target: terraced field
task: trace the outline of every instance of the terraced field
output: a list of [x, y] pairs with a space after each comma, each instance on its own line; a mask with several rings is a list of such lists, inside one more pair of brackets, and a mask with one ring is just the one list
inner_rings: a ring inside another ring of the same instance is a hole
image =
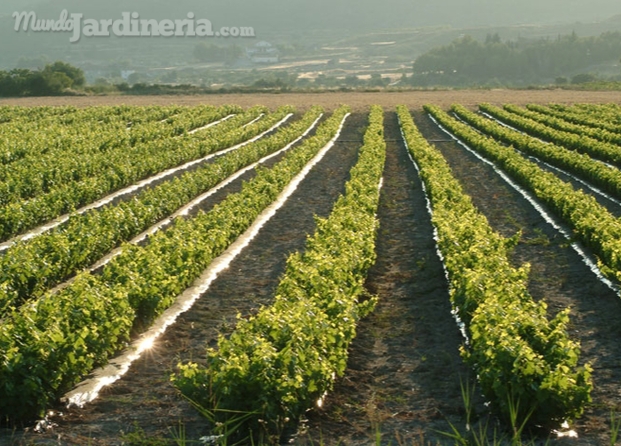
[[201, 444], [282, 444], [476, 444], [484, 436], [490, 445], [511, 442], [589, 445], [611, 444], [620, 422], [619, 283], [621, 279], [621, 157], [621, 107], [612, 103], [563, 105], [550, 103], [454, 104], [440, 101], [421, 106], [294, 106], [200, 105], [0, 108], [0, 444]]

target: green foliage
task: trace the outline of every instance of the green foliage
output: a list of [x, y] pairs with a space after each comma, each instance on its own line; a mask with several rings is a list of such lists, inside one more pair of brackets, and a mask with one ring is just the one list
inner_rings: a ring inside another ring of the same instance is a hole
[[57, 95], [71, 88], [80, 88], [84, 86], [85, 82], [84, 72], [80, 69], [64, 62], [59, 61], [54, 63], [46, 65], [43, 70], [31, 70], [22, 68], [9, 71], [0, 71], [0, 97], [23, 96], [34, 96]]
[[255, 107], [206, 130], [189, 135], [189, 130], [206, 125], [231, 113], [238, 113], [240, 108], [228, 106], [216, 108], [208, 106], [188, 110], [188, 115], [170, 117], [165, 125], [159, 122], [144, 128], [128, 131], [126, 122], [121, 132], [116, 127], [100, 139], [97, 131], [88, 133], [89, 138], [85, 139], [78, 135], [75, 146], [70, 138], [64, 141], [61, 150], [44, 153], [41, 157], [27, 156], [8, 165], [0, 167], [0, 240], [5, 240], [36, 226], [150, 176], [244, 141], [268, 129], [291, 110], [285, 107], [254, 124], [240, 129], [241, 126], [266, 111], [264, 107]]
[[372, 309], [374, 301], [360, 302], [367, 270], [375, 261], [374, 242], [378, 223], [375, 215], [379, 199], [379, 187], [385, 156], [385, 143], [383, 137], [383, 113], [380, 107], [372, 107], [368, 129], [358, 162], [351, 172], [345, 195], [338, 199], [328, 219], [318, 219], [316, 233], [308, 239], [304, 254], [296, 253], [289, 257], [284, 276], [277, 289], [274, 304], [246, 320], [239, 319], [236, 329], [230, 338], [220, 337], [217, 349], [209, 349], [207, 356], [207, 367], [201, 367], [193, 363], [182, 365], [173, 380], [183, 394], [220, 417], [215, 420], [226, 421], [228, 412], [253, 414], [240, 429], [239, 435], [251, 434], [276, 442], [286, 424], [295, 420], [326, 392], [332, 388], [335, 377], [343, 374], [346, 366], [348, 346], [355, 335], [357, 321]]
[[[51, 231], [29, 240], [18, 243], [6, 251], [0, 259], [0, 316], [8, 306], [18, 306], [27, 299], [41, 295], [45, 291], [82, 269], [89, 266], [112, 249], [135, 236], [172, 213], [197, 196], [213, 187], [243, 167], [292, 142], [318, 118], [322, 109], [314, 107], [303, 118], [288, 127], [281, 129], [273, 136], [259, 140], [219, 157], [215, 161], [151, 188], [146, 189], [128, 201], [72, 216], [69, 221]], [[282, 117], [282, 113], [276, 113], [277, 118]], [[264, 128], [264, 122], [258, 128]]]
[[[494, 161], [519, 183], [532, 193], [562, 219], [573, 231], [575, 236], [598, 256], [601, 270], [617, 282], [621, 281], [621, 222], [604, 207], [598, 203], [594, 196], [573, 188], [571, 184], [564, 182], [552, 173], [545, 171], [513, 150], [505, 147], [488, 137], [479, 133], [472, 128], [453, 119], [435, 107], [426, 107], [445, 127], [456, 134], [472, 147]], [[617, 170], [607, 168], [599, 169], [597, 165], [591, 164], [590, 168], [597, 174], [587, 177], [593, 181], [597, 181], [597, 175], [601, 175], [602, 185], [607, 177], [618, 177]], [[460, 106], [454, 106], [453, 110], [462, 118], [479, 125], [480, 118]], [[567, 151], [556, 149], [558, 156], [569, 156]], [[609, 180], [606, 190], [611, 189]], [[582, 163], [587, 166], [587, 162], [583, 159]], [[531, 147], [538, 144], [530, 142]]]
[[[479, 109], [508, 124], [526, 132], [531, 135], [539, 137], [563, 147], [621, 166], [621, 153], [616, 143], [621, 142], [619, 135], [611, 134], [601, 130], [592, 130], [591, 128], [574, 125], [568, 125], [553, 118], [539, 117], [513, 106], [507, 106], [507, 111], [487, 104], [481, 104]], [[502, 139], [511, 144], [518, 139], [516, 134], [509, 131], [504, 131]], [[516, 148], [533, 146], [532, 139], [522, 135], [521, 142]], [[463, 107], [455, 106], [455, 110], [468, 111]], [[559, 150], [558, 146], [553, 148], [555, 152]], [[496, 130], [495, 134], [502, 134]], [[471, 116], [467, 112], [466, 116]]]
[[[621, 50], [621, 32], [608, 32], [596, 37], [579, 38], [575, 34], [560, 36], [556, 39], [543, 39], [536, 41], [520, 40], [502, 42], [498, 36], [489, 36], [485, 42], [478, 41], [468, 35], [455, 40], [447, 45], [437, 47], [418, 57], [413, 66], [414, 74], [410, 80], [416, 85], [487, 85], [496, 82], [502, 84], [521, 84], [549, 82], [560, 76], [565, 76], [578, 70], [588, 69], [591, 65], [617, 59]], [[588, 75], [579, 75], [575, 80], [579, 82], [592, 80]]]
[[[167, 118], [175, 120], [189, 115], [183, 106], [156, 106], [148, 107], [110, 106], [88, 107], [80, 109], [73, 107], [27, 107], [5, 106], [0, 108], [0, 120], [4, 125], [0, 126], [0, 160], [2, 165], [9, 164], [22, 159], [30, 157], [32, 161], [50, 153], [59, 158], [66, 150], [75, 150], [76, 155], [82, 153], [87, 147], [95, 151], [101, 147], [106, 148], [113, 146], [114, 142], [134, 141], [137, 134], [137, 141], [154, 134], [156, 138], [161, 137], [167, 126], [157, 125]], [[127, 127], [131, 125], [131, 131], [127, 132]]]
[[613, 411], [611, 411], [610, 416], [610, 445], [615, 446], [619, 437], [619, 432], [621, 428], [621, 418], [617, 416], [617, 414]]
[[[578, 417], [591, 398], [590, 366], [578, 367], [579, 345], [570, 339], [566, 331], [569, 310], [562, 311], [552, 320], [546, 319], [546, 306], [544, 302], [535, 303], [527, 291], [528, 265], [515, 270], [508, 258], [509, 251], [519, 238], [519, 234], [510, 239], [505, 239], [492, 230], [484, 216], [479, 213], [452, 174], [448, 165], [440, 153], [429, 145], [416, 128], [406, 107], [399, 107], [398, 113], [409, 150], [419, 167], [433, 210], [433, 222], [438, 234], [438, 244], [450, 279], [452, 303], [467, 330], [468, 344], [461, 350], [465, 360], [474, 368], [483, 392], [500, 414], [509, 422], [521, 424], [526, 419], [535, 424], [552, 425]], [[445, 123], [458, 123], [436, 107], [426, 105], [425, 109]], [[486, 139], [473, 131], [481, 141]]]
[[572, 84], [584, 84], [594, 82], [597, 80], [597, 76], [593, 74], [589, 73], [582, 73], [572, 76], [571, 81]]
[[152, 437], [148, 436], [144, 430], [136, 423], [134, 423], [133, 430], [129, 432], [122, 434], [121, 437], [123, 444], [127, 444], [129, 446], [166, 446], [171, 444], [171, 442], [164, 438], [158, 437]]
[[242, 234], [304, 166], [333, 136], [347, 110], [343, 106], [318, 128], [316, 135], [286, 154], [284, 158], [271, 169], [260, 169], [253, 180], [244, 184], [241, 192], [230, 195], [208, 213], [200, 213], [192, 219], [177, 219], [169, 229], [156, 233], [145, 246], [127, 245], [121, 254], [108, 263], [99, 275], [80, 274], [74, 283], [57, 293], [49, 293], [22, 306], [6, 315], [0, 328], [0, 415], [20, 419], [39, 416], [48, 405], [97, 365], [104, 364], [108, 358], [124, 346], [131, 332], [145, 327], [174, 302], [175, 298], [200, 275], [216, 256], [220, 255], [238, 236]]
[[13, 419], [27, 419], [43, 415], [46, 405], [68, 389], [71, 384], [98, 365], [127, 341], [135, 312], [128, 304], [126, 291], [116, 289], [102, 289], [96, 278], [82, 274], [71, 287], [61, 294], [46, 296], [7, 315], [0, 326], [0, 414]]
[[[614, 104], [602, 104], [594, 105], [590, 104], [576, 105], [571, 107], [557, 104], [551, 104], [547, 106], [535, 104], [528, 104], [527, 109], [538, 113], [552, 116], [558, 118], [566, 122], [579, 125], [579, 128], [590, 132], [586, 127], [605, 130], [602, 134], [613, 138], [610, 133], [617, 134], [621, 133], [621, 123], [618, 116], [619, 111]], [[613, 142], [617, 140], [609, 139]]]
[[608, 131], [602, 128], [594, 128], [588, 125], [583, 125], [576, 123], [572, 123], [567, 121], [561, 117], [555, 117], [548, 114], [535, 111], [509, 104], [503, 107], [507, 111], [521, 116], [528, 119], [535, 121], [562, 132], [567, 132], [586, 136], [605, 143], [621, 144], [621, 134], [617, 131]]

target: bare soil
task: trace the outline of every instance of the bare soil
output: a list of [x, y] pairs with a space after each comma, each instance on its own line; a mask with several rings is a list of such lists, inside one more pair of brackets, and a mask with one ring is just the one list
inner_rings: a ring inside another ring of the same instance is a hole
[[388, 92], [348, 92], [257, 94], [223, 94], [182, 96], [132, 96], [128, 95], [24, 98], [0, 99], [0, 105], [42, 106], [69, 105], [80, 107], [99, 105], [168, 105], [172, 104], [185, 105], [211, 104], [215, 105], [234, 104], [246, 107], [261, 104], [273, 109], [281, 105], [293, 105], [302, 110], [314, 105], [320, 105], [331, 111], [342, 104], [349, 104], [354, 111], [361, 112], [367, 111], [370, 104], [380, 104], [388, 111], [393, 111], [398, 104], [404, 104], [413, 109], [419, 108], [426, 103], [432, 103], [445, 108], [456, 102], [466, 106], [474, 106], [485, 101], [497, 105], [507, 103], [522, 105], [529, 103], [593, 103], [612, 102], [621, 103], [621, 91], [598, 91], [594, 92], [565, 90], [520, 90], [492, 89], [490, 90], [455, 90]]
[[[188, 438], [195, 440], [210, 433], [206, 422], [179, 394], [170, 382], [170, 377], [179, 362], [202, 362], [207, 347], [216, 345], [218, 335], [232, 331], [238, 313], [245, 316], [256, 312], [261, 305], [269, 305], [289, 255], [304, 248], [306, 236], [315, 230], [315, 216], [327, 217], [338, 196], [343, 193], [350, 169], [355, 164], [367, 121], [366, 114], [357, 114], [349, 118], [338, 142], [309, 174], [288, 201], [264, 227], [252, 242], [216, 280], [205, 294], [158, 339], [154, 348], [133, 363], [125, 376], [102, 391], [98, 399], [82, 408], [52, 408], [57, 413], [48, 420], [57, 425], [42, 434], [19, 430], [0, 430], [0, 445], [49, 444], [76, 445], [112, 445], [129, 444], [127, 434], [137, 434], [155, 444], [162, 439], [179, 435], [181, 422]], [[241, 179], [230, 185], [229, 194], [240, 187]], [[227, 194], [219, 194], [221, 200]]]
[[[621, 370], [619, 360], [621, 356], [621, 329], [617, 321], [621, 306], [621, 301], [617, 295], [600, 281], [568, 243], [526, 200], [495, 173], [491, 166], [483, 163], [455, 142], [435, 143], [451, 166], [453, 172], [480, 211], [485, 215], [493, 228], [508, 238], [521, 229], [522, 237], [513, 254], [513, 260], [516, 266], [528, 262], [531, 266], [529, 289], [535, 300], [545, 299], [551, 316], [569, 306], [571, 310], [570, 336], [581, 343], [582, 350], [581, 363], [591, 363], [594, 369], [593, 376], [594, 387], [592, 404], [586, 412], [572, 427], [580, 437], [567, 444], [592, 445], [608, 444], [610, 431], [610, 411], [620, 412], [621, 408]], [[415, 112], [414, 116], [417, 124], [427, 139], [446, 139], [447, 135], [443, 132], [422, 112]]]
[[[432, 229], [419, 179], [401, 141], [394, 113], [387, 113], [386, 137], [389, 143], [384, 185], [379, 212], [381, 227], [377, 243], [378, 261], [369, 274], [367, 287], [381, 298], [377, 310], [359, 325], [359, 332], [351, 347], [347, 372], [328, 396], [322, 408], [311, 411], [296, 444], [307, 446], [316, 444], [335, 445], [419, 445], [454, 444], [444, 433], [452, 432], [450, 424], [466, 434], [465, 406], [461, 396], [462, 383], [474, 383], [473, 378], [461, 361], [458, 350], [463, 340], [452, 317], [446, 279], [435, 249]], [[513, 253], [512, 260], [517, 267], [526, 262], [531, 264], [529, 289], [535, 300], [546, 299], [550, 316], [567, 307], [572, 307], [570, 335], [582, 345], [581, 363], [590, 363], [594, 368], [593, 403], [579, 420], [570, 427], [579, 438], [559, 438], [555, 433], [537, 432], [527, 434], [539, 444], [549, 439], [551, 444], [574, 445], [600, 445], [609, 443], [611, 410], [619, 412], [621, 396], [619, 358], [621, 351], [618, 341], [621, 331], [615, 322], [621, 310], [621, 301], [617, 295], [600, 282], [562, 236], [517, 192], [512, 188], [489, 166], [483, 163], [449, 138], [422, 112], [416, 111], [413, 118], [427, 140], [433, 140], [450, 164], [454, 174], [494, 229], [507, 238], [522, 230], [521, 240]], [[488, 410], [481, 395], [476, 394], [473, 403], [474, 413], [471, 420], [474, 430], [488, 423], [490, 435], [496, 429], [499, 435], [508, 434]]]
[[[59, 98], [1, 100], [0, 104], [38, 105], [159, 104], [235, 103], [244, 106], [263, 104], [272, 108], [289, 103], [303, 109], [314, 103], [331, 109], [344, 102], [355, 110], [337, 144], [278, 213], [190, 311], [172, 326], [149, 354], [134, 363], [125, 377], [103, 391], [101, 398], [81, 409], [71, 409], [51, 420], [58, 425], [44, 434], [19, 431], [0, 431], [0, 444], [122, 445], [124, 433], [142, 431], [142, 439], [172, 438], [182, 422], [188, 439], [210, 434], [205, 421], [178, 394], [167, 379], [179, 361], [202, 361], [205, 347], [214, 345], [218, 334], [231, 331], [237, 313], [250, 314], [270, 300], [289, 253], [303, 248], [306, 235], [314, 230], [313, 214], [327, 215], [344, 185], [362, 139], [369, 104], [378, 103], [386, 108], [387, 159], [379, 211], [380, 227], [377, 244], [378, 260], [369, 275], [366, 287], [380, 298], [376, 311], [359, 325], [357, 337], [351, 345], [348, 369], [319, 408], [312, 409], [290, 442], [297, 445], [419, 445], [454, 444], [439, 432], [450, 432], [450, 423], [465, 431], [465, 415], [460, 383], [473, 381], [458, 352], [463, 339], [451, 314], [447, 283], [436, 249], [421, 184], [402, 142], [393, 106], [402, 103], [409, 106], [420, 129], [429, 140], [446, 140], [446, 136], [419, 109], [425, 102], [446, 106], [457, 102], [471, 107], [481, 102], [526, 104], [533, 103], [621, 102], [621, 92], [467, 90], [461, 91], [382, 93], [179, 96]], [[551, 316], [567, 306], [572, 307], [570, 334], [582, 343], [582, 361], [593, 364], [593, 403], [573, 427], [579, 438], [551, 440], [553, 445], [609, 445], [609, 411], [621, 412], [620, 324], [621, 300], [601, 283], [555, 230], [491, 169], [453, 142], [436, 142], [458, 179], [494, 228], [507, 237], [522, 229], [522, 238], [513, 255], [514, 264], [531, 263], [530, 291], [535, 298], [547, 300]], [[474, 396], [475, 424], [489, 421], [492, 429], [498, 425], [489, 415], [481, 397]]]
[[375, 312], [359, 324], [358, 333], [350, 348], [350, 356], [346, 373], [326, 399], [322, 408], [309, 413], [306, 430], [296, 444], [313, 445], [321, 438], [324, 445], [376, 445], [376, 435], [381, 435], [381, 444], [417, 444], [422, 441], [435, 443], [447, 439], [434, 431], [450, 431], [449, 421], [461, 425], [463, 406], [461, 399], [460, 377], [468, 381], [468, 373], [458, 353], [462, 338], [451, 312], [447, 283], [433, 237], [433, 231], [421, 182], [402, 142], [396, 112], [386, 114], [387, 158], [379, 210], [380, 228], [376, 245], [378, 258], [368, 277], [367, 284], [368, 290], [379, 296], [379, 303]]

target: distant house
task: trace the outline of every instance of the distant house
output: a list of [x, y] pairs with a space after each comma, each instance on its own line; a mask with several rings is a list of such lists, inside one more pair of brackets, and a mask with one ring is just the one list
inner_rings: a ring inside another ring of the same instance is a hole
[[132, 74], [136, 73], [136, 71], [134, 70], [122, 70], [121, 72], [121, 76], [123, 80], [127, 81]]
[[277, 48], [265, 41], [260, 41], [253, 47], [246, 50], [248, 58], [254, 63], [260, 64], [271, 63], [278, 63], [280, 60], [280, 53]]

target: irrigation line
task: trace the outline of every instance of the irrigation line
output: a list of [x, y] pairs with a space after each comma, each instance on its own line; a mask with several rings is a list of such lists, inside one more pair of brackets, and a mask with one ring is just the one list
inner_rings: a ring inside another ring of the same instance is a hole
[[579, 254], [583, 261], [596, 276], [603, 283], [617, 294], [621, 291], [621, 289], [611, 281], [605, 277], [597, 265], [597, 261], [592, 256], [588, 255], [584, 249], [578, 242], [572, 241], [572, 236], [571, 231], [563, 224], [559, 222], [538, 203], [537, 199], [515, 182], [503, 171], [499, 168], [491, 161], [481, 155], [446, 129], [432, 116], [428, 114], [431, 120], [444, 132], [481, 161], [491, 166], [496, 173], [508, 184], [525, 198], [537, 211], [543, 218], [569, 241], [572, 248]]
[[[435, 250], [438, 257], [441, 262], [447, 284], [448, 284], [449, 292], [453, 289], [448, 270], [446, 266], [444, 257], [439, 247], [439, 236], [437, 228], [433, 223], [433, 219], [434, 211], [427, 191], [427, 187], [421, 176], [421, 171], [420, 167], [412, 155], [405, 135], [403, 129], [400, 116], [398, 119], [403, 144], [404, 143], [408, 156], [418, 174], [421, 183], [426, 205], [427, 211], [432, 221], [433, 235], [433, 239], [435, 243]], [[464, 339], [465, 344], [469, 345], [470, 343], [465, 324], [459, 317], [458, 308], [452, 306], [451, 313]]]
[[[545, 166], [550, 169], [565, 175], [580, 183], [590, 190], [594, 193], [606, 199], [619, 206], [621, 206], [621, 201], [603, 191], [596, 186], [591, 184], [586, 180], [581, 179], [574, 174], [541, 159], [534, 155], [528, 154], [521, 150], [511, 146], [515, 150], [523, 156], [528, 158], [535, 162]], [[553, 144], [541, 140], [520, 130], [514, 128], [506, 124], [492, 116], [482, 112], [481, 114], [494, 121], [521, 134], [538, 140], [547, 144]], [[458, 116], [454, 115], [454, 117], [463, 123], [469, 126], [483, 135], [490, 136], [490, 135], [473, 127]], [[617, 167], [587, 155], [591, 160], [605, 165], [610, 168], [618, 170]], [[559, 146], [566, 150], [566, 148]]]
[[266, 115], [263, 113], [261, 113], [258, 117], [241, 127], [244, 128], [245, 128], [255, 123], [261, 119], [261, 118]]
[[[204, 126], [188, 131], [188, 135], [191, 135], [203, 130], [205, 130], [228, 120], [235, 116], [235, 114], [230, 114], [219, 120], [210, 123]], [[262, 113], [259, 117], [259, 118], [263, 116], [263, 114]], [[255, 119], [252, 123], [257, 121]], [[183, 135], [178, 135], [181, 136]]]
[[595, 194], [599, 195], [604, 198], [621, 207], [621, 201], [603, 191], [597, 187], [571, 173], [564, 170], [558, 167], [552, 165], [547, 162], [540, 159], [534, 156], [526, 154], [518, 150], [522, 155], [529, 158], [533, 161], [541, 164], [559, 173], [563, 174], [580, 183], [590, 190]]
[[215, 157], [220, 156], [249, 144], [261, 138], [279, 127], [287, 121], [293, 114], [290, 113], [273, 126], [259, 135], [239, 144], [204, 157], [164, 171], [130, 186], [120, 190], [97, 201], [81, 208], [72, 213], [61, 216], [22, 235], [13, 238], [0, 244], [0, 253], [4, 252], [17, 242], [31, 239], [59, 226], [67, 221], [72, 215], [80, 215], [92, 210], [100, 208], [110, 203], [117, 198], [134, 193], [146, 187], [159, 180], [163, 180], [195, 165], [203, 163]]
[[[569, 150], [562, 146], [562, 144], [558, 144], [553, 142], [544, 140], [512, 126], [485, 112], [479, 111], [480, 114], [493, 121], [500, 125], [519, 133], [539, 141], [545, 144], [551, 144]], [[585, 155], [595, 161], [603, 164], [611, 168], [618, 169], [618, 167], [614, 165], [600, 159], [594, 157], [587, 153]], [[462, 120], [461, 118], [458, 119], [468, 125], [470, 125]], [[538, 124], [544, 125], [546, 124], [539, 123]], [[574, 152], [581, 153], [576, 151]]]
[[93, 372], [94, 377], [81, 383], [77, 387], [62, 398], [68, 407], [75, 406], [81, 407], [97, 398], [101, 389], [113, 383], [119, 379], [126, 373], [133, 362], [141, 357], [141, 354], [151, 346], [181, 314], [189, 310], [193, 305], [209, 288], [211, 284], [223, 270], [227, 269], [230, 264], [257, 235], [262, 227], [266, 224], [287, 201], [312, 169], [327, 153], [334, 145], [342, 130], [346, 120], [350, 116], [349, 112], [344, 117], [336, 134], [285, 188], [273, 203], [264, 210], [255, 221], [224, 253], [217, 257], [196, 281], [177, 298], [176, 302], [163, 313], [146, 332], [140, 336], [119, 356], [110, 361], [106, 366]]
[[[157, 232], [169, 226], [177, 218], [187, 216], [192, 210], [200, 205], [207, 199], [243, 175], [247, 172], [288, 150], [305, 137], [317, 124], [323, 115], [322, 113], [301, 136], [283, 148], [241, 169], [206, 192], [200, 195], [179, 209], [174, 213], [149, 228], [129, 241], [128, 243], [136, 245], [142, 242]], [[115, 257], [121, 254], [123, 250], [123, 245], [111, 251], [88, 269], [91, 273], [103, 267]], [[65, 288], [75, 281], [74, 277], [51, 289], [50, 292], [55, 293]]]

